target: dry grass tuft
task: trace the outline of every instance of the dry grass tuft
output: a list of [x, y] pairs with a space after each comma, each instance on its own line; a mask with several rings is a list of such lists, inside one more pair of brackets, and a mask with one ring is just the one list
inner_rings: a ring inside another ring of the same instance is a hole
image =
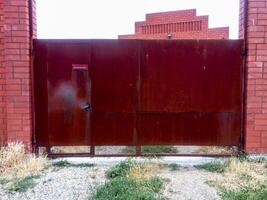
[[228, 188], [235, 190], [243, 189], [245, 188], [249, 188], [253, 190], [256, 190], [263, 186], [265, 181], [266, 183], [267, 177], [267, 168], [265, 167], [266, 163], [262, 162], [262, 163], [250, 161], [249, 160], [241, 161], [239, 159], [233, 158], [228, 161], [229, 162], [223, 174], [217, 178], [216, 182], [217, 184], [216, 185], [221, 187]]
[[208, 154], [221, 154], [236, 155], [238, 151], [238, 150], [232, 147], [226, 147], [210, 146], [204, 146], [199, 149], [200, 154], [201, 153]]
[[2, 147], [0, 150], [0, 175], [1, 179], [12, 180], [10, 179], [19, 178], [23, 178], [27, 176], [30, 176], [35, 175], [47, 166], [48, 166], [48, 161], [46, 157], [47, 156], [34, 156], [36, 155], [26, 153], [25, 146], [21, 143], [9, 143], [6, 147]]
[[51, 148], [51, 151], [54, 153], [86, 153], [90, 152], [90, 147], [88, 146], [55, 146]]
[[160, 164], [155, 164], [147, 162], [139, 163], [136, 162], [135, 164], [131, 166], [128, 173], [127, 174], [128, 176], [133, 178], [137, 180], [147, 180], [153, 177], [157, 176], [157, 175], [162, 167]]

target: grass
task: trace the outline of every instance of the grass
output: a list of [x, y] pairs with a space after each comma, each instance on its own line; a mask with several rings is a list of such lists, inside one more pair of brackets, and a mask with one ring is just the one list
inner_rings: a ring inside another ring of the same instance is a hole
[[53, 146], [51, 149], [52, 152], [55, 153], [86, 153], [90, 151], [90, 146]]
[[172, 171], [176, 171], [180, 169], [181, 167], [181, 166], [175, 163], [172, 163], [168, 165], [168, 168]]
[[103, 185], [104, 186], [99, 187], [93, 197], [89, 198], [91, 200], [158, 200], [162, 199], [157, 193], [159, 192], [163, 184], [160, 178], [154, 178], [144, 181], [135, 180], [135, 179], [127, 177], [119, 177], [117, 178], [111, 179], [111, 180]]
[[223, 173], [225, 170], [228, 164], [227, 162], [212, 162], [210, 163], [206, 163], [202, 165], [196, 165], [195, 167], [198, 169], [203, 169], [207, 171], [212, 172]]
[[22, 143], [9, 143], [8, 145], [1, 148], [0, 151], [0, 179], [1, 184], [5, 186], [4, 188], [11, 192], [22, 192], [33, 186], [34, 186], [34, 179], [38, 178], [39, 173], [50, 165], [46, 157], [42, 155], [41, 156], [37, 156], [33, 154], [26, 152], [25, 147]]
[[156, 173], [158, 167], [148, 163], [144, 163], [140, 164], [128, 159], [128, 160], [121, 162], [117, 165], [114, 166], [107, 171], [107, 177], [110, 179], [106, 183], [99, 187], [93, 195], [89, 200], [164, 200], [159, 193], [163, 186], [163, 183], [161, 179], [153, 174], [153, 172]]
[[[141, 148], [141, 152], [144, 153], [152, 154], [163, 153], [177, 153], [177, 148], [173, 147], [174, 146], [158, 145], [155, 145], [151, 146], [142, 146]], [[135, 153], [135, 147], [129, 146], [123, 149], [123, 153]]]
[[63, 161], [59, 161], [52, 164], [52, 166], [57, 167], [81, 167], [79, 168], [86, 167], [91, 167], [95, 166], [94, 164], [90, 163], [86, 163], [74, 164], [69, 162], [65, 160], [61, 160]]
[[106, 174], [108, 178], [125, 177], [127, 173], [128, 173], [130, 169], [133, 165], [134, 163], [129, 159], [125, 160], [127, 161], [123, 161], [109, 169]]
[[28, 176], [35, 175], [49, 165], [48, 161], [46, 157], [47, 156], [36, 156], [33, 154], [27, 153], [23, 144], [19, 143], [10, 143], [6, 146], [1, 148], [0, 151], [0, 178], [10, 179], [17, 178], [22, 178]]
[[220, 193], [220, 197], [221, 196], [223, 200], [266, 200], [267, 198], [267, 186], [263, 187], [265, 188], [262, 188], [254, 190], [248, 189], [250, 188], [237, 190], [223, 188]]
[[204, 146], [200, 148], [198, 152], [200, 153], [207, 154], [223, 154], [232, 155], [236, 155], [238, 151], [236, 148], [232, 147], [226, 147], [210, 146]]
[[237, 158], [232, 158], [225, 162], [221, 163], [210, 163], [203, 165], [197, 167], [204, 169], [208, 171], [217, 173], [221, 175], [216, 178], [217, 179], [212, 181], [212, 185], [218, 188], [219, 194], [223, 200], [267, 200], [267, 169], [266, 167], [267, 163], [266, 159], [260, 158], [251, 159], [244, 155]]
[[19, 192], [24, 192], [28, 190], [29, 188], [33, 188], [36, 184], [35, 180], [33, 180], [40, 177], [38, 176], [28, 176], [23, 178], [10, 183], [11, 184], [8, 184], [7, 188], [6, 188], [8, 192], [12, 193]]

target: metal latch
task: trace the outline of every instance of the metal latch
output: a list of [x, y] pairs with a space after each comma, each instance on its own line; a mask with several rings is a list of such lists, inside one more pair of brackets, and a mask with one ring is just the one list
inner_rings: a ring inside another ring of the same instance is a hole
[[83, 109], [87, 112], [91, 110], [91, 106], [90, 103], [87, 102], [82, 108]]

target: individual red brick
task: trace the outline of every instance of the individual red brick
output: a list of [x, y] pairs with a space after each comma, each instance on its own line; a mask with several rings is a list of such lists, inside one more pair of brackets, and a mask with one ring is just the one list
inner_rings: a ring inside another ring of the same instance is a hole
[[20, 49], [5, 49], [5, 54], [10, 55], [19, 55], [20, 53]]
[[8, 85], [6, 85], [6, 89], [11, 91], [16, 90], [14, 91], [19, 90], [20, 92], [21, 88], [21, 85], [19, 84], [10, 85], [12, 84]]
[[251, 39], [247, 42], [250, 44], [253, 44], [264, 43], [265, 39], [264, 41], [264, 38], [249, 38]]
[[250, 143], [261, 143], [261, 137], [255, 137], [247, 136], [247, 141]]
[[6, 18], [17, 18], [18, 20], [19, 16], [19, 13], [17, 12], [10, 12], [6, 14], [5, 17]]
[[257, 13], [262, 14], [266, 14], [267, 12], [267, 8], [265, 7], [261, 7], [257, 9]]
[[249, 74], [251, 72], [262, 73], [263, 71], [263, 69], [258, 67], [256, 68], [249, 68], [248, 70]]
[[263, 55], [267, 55], [267, 50], [259, 50], [258, 48], [257, 53], [257, 55], [260, 55], [258, 56]]
[[256, 90], [260, 90], [267, 91], [267, 85], [256, 85]]
[[266, 4], [266, 2], [264, 1], [253, 1], [249, 0], [248, 3], [249, 1], [248, 6], [248, 8], [265, 8]]
[[28, 1], [22, 0], [9, 0], [9, 4], [12, 6], [24, 6], [24, 7], [28, 6]]
[[267, 20], [257, 20], [257, 25], [267, 25]]
[[248, 76], [249, 79], [258, 79], [263, 77], [263, 74], [261, 73], [249, 73]]
[[249, 141], [247, 141], [246, 146], [246, 148], [250, 149], [251, 148], [260, 147], [260, 143], [258, 142], [254, 143]]
[[263, 14], [258, 14], [257, 17], [259, 19], [267, 19], [267, 13], [266, 15], [267, 12]]
[[255, 62], [256, 60], [256, 56], [254, 55], [248, 55], [247, 57], [247, 61], [250, 62]]
[[267, 131], [267, 124], [265, 125], [255, 125], [255, 130], [266, 131]]
[[267, 125], [267, 120], [255, 120], [255, 125]]
[[257, 79], [256, 82], [256, 84], [263, 85], [263, 84], [267, 84], [267, 79]]
[[256, 60], [259, 61], [267, 61], [267, 55], [260, 55], [256, 57]]
[[257, 102], [249, 102], [248, 104], [247, 102], [247, 107], [250, 108], [261, 108], [262, 104]]
[[265, 31], [265, 27], [263, 26], [256, 25], [254, 26], [249, 26], [248, 29], [249, 32], [264, 32]]
[[[248, 65], [248, 67], [262, 67], [263, 66], [263, 62], [249, 62]], [[255, 60], [255, 57], [254, 58]]]
[[262, 102], [262, 97], [248, 97], [247, 100], [249, 102]]

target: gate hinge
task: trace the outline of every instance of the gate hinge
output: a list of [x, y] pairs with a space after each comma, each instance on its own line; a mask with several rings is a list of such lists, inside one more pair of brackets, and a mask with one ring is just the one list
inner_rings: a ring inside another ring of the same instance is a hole
[[242, 151], [244, 147], [244, 137], [242, 132], [239, 138], [239, 151]]
[[243, 50], [241, 54], [243, 56], [247, 56], [247, 50]]

